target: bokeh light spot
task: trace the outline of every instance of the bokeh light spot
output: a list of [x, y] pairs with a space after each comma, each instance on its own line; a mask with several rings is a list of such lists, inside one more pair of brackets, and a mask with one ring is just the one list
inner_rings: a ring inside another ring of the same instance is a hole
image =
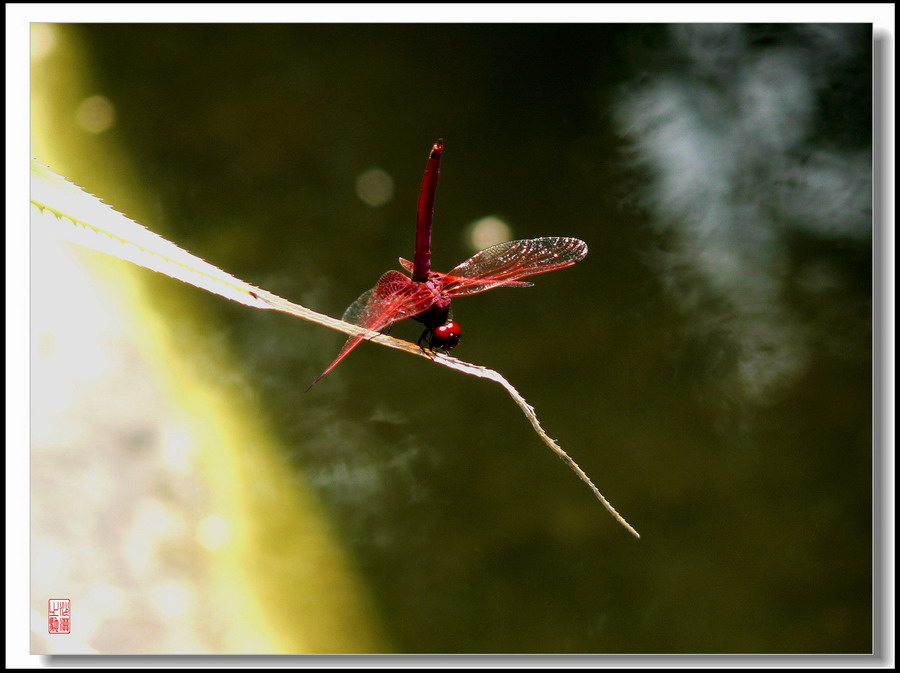
[[393, 180], [389, 174], [383, 170], [378, 168], [373, 168], [366, 171], [359, 176], [356, 182], [356, 192], [358, 197], [367, 204], [373, 207], [379, 207], [385, 205], [392, 199], [394, 190]]
[[470, 224], [467, 230], [468, 243], [472, 250], [478, 251], [503, 242], [510, 240], [512, 236], [512, 229], [506, 222], [495, 216], [486, 216]]
[[111, 102], [103, 96], [95, 95], [87, 98], [80, 104], [76, 112], [76, 121], [79, 126], [89, 133], [98, 134], [107, 130], [115, 123], [115, 109]]
[[160, 583], [154, 587], [150, 593], [151, 599], [159, 612], [167, 617], [175, 617], [183, 615], [187, 612], [193, 602], [190, 587], [186, 582], [175, 580], [168, 580]]
[[231, 538], [231, 530], [228, 522], [221, 517], [214, 515], [210, 515], [201, 520], [196, 527], [196, 538], [200, 545], [206, 549], [212, 551], [217, 550], [225, 546]]
[[31, 25], [31, 57], [33, 61], [38, 61], [50, 55], [54, 50], [57, 44], [57, 32], [54, 26], [50, 24], [44, 24], [36, 23]]

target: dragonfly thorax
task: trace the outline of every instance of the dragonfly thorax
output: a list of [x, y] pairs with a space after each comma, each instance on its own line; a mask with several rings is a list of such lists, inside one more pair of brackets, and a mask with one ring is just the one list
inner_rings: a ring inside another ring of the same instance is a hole
[[447, 294], [442, 292], [437, 293], [434, 301], [429, 308], [415, 316], [414, 319], [424, 324], [429, 329], [435, 329], [444, 324], [449, 320], [451, 299]]
[[424, 324], [425, 328], [419, 340], [419, 345], [424, 340], [432, 350], [437, 349], [448, 351], [455, 347], [460, 342], [461, 330], [459, 324], [449, 320], [451, 300], [449, 295], [440, 288], [440, 284], [435, 282], [435, 278], [430, 278], [426, 284], [435, 295], [435, 299], [429, 308], [415, 316], [414, 319]]

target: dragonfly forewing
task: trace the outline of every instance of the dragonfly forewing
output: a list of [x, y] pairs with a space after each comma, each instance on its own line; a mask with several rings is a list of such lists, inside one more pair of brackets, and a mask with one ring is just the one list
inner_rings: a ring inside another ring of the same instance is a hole
[[520, 281], [520, 278], [565, 268], [582, 260], [588, 252], [586, 243], [579, 239], [567, 237], [543, 237], [539, 238], [510, 241], [490, 247], [477, 253], [447, 273], [442, 286], [443, 290], [452, 296], [473, 294], [497, 287], [528, 287], [533, 283]]

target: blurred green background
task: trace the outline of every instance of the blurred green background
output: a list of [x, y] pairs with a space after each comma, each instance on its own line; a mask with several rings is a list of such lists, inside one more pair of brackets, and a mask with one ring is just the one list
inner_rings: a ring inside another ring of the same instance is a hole
[[[335, 316], [413, 248], [416, 198], [428, 150], [438, 137], [446, 143], [433, 232], [433, 266], [446, 271], [473, 253], [466, 237], [473, 222], [492, 215], [509, 225], [512, 237], [573, 236], [587, 240], [591, 254], [577, 267], [535, 278], [533, 289], [493, 291], [453, 303], [465, 335], [454, 356], [501, 371], [535, 407], [543, 424], [643, 536], [636, 541], [614, 522], [586, 488], [540, 441], [500, 387], [364, 343], [310, 393], [302, 392], [339, 351], [343, 336], [283, 315], [253, 311], [162, 277], [153, 287], [194, 308], [165, 316], [176, 335], [182, 322], [199, 327], [212, 345], [229, 350], [247, 384], [239, 389], [277, 433], [287, 463], [312, 484], [369, 591], [392, 652], [446, 653], [865, 653], [871, 649], [871, 385], [870, 77], [872, 37], [868, 26], [394, 25], [105, 25], [67, 27], [82, 44], [91, 80], [115, 116], [100, 132], [122, 144], [131, 161], [122, 168], [154, 196], [150, 212], [127, 214], [220, 268], [306, 306]], [[358, 197], [357, 180], [374, 167], [391, 176], [391, 197], [375, 207]], [[415, 341], [418, 326], [400, 323], [391, 334]]]

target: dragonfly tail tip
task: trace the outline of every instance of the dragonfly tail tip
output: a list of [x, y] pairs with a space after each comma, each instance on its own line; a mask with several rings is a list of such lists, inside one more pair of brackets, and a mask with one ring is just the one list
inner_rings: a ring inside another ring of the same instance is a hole
[[328, 372], [325, 372], [320, 375], [305, 389], [304, 393], [308, 393], [325, 375]]

